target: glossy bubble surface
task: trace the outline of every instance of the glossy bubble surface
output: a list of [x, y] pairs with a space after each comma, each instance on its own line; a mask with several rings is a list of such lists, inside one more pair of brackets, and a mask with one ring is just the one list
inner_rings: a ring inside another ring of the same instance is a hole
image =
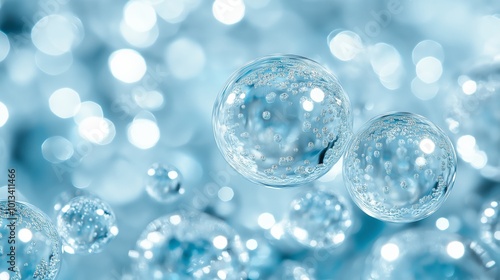
[[148, 169], [146, 179], [146, 190], [150, 197], [160, 202], [166, 203], [170, 203], [178, 200], [185, 191], [183, 184], [183, 179], [181, 173], [173, 166], [155, 163]]
[[[0, 201], [0, 274], [7, 279], [13, 280], [28, 279], [56, 279], [61, 263], [62, 248], [60, 239], [55, 227], [47, 216], [35, 207], [26, 203], [14, 202], [9, 206], [8, 201]], [[11, 265], [7, 262], [11, 260], [11, 246], [15, 246], [15, 264], [12, 265], [14, 272], [9, 271]], [[14, 215], [7, 209], [15, 209], [16, 213]], [[15, 240], [15, 243], [8, 241]]]
[[435, 212], [446, 199], [449, 194], [454, 182], [457, 162], [453, 146], [448, 138], [439, 128], [423, 117], [409, 113], [394, 113], [375, 118], [368, 122], [354, 137], [346, 153], [343, 164], [343, 173], [346, 186], [355, 203], [366, 213], [378, 219], [393, 222], [413, 222], [424, 218]]
[[266, 57], [256, 60], [237, 71], [229, 80], [215, 103], [213, 115], [213, 125], [216, 142], [223, 155], [230, 165], [249, 180], [271, 186], [285, 186], [313, 181], [327, 172], [341, 157], [347, 142], [352, 134], [352, 120], [349, 100], [338, 81], [331, 73], [315, 62], [305, 58], [289, 55]]
[[245, 265], [248, 261], [248, 254], [244, 248], [240, 238], [231, 227], [222, 221], [203, 213], [181, 210], [159, 218], [150, 223], [140, 236], [136, 244], [136, 250], [128, 254], [133, 258], [135, 274], [140, 279], [225, 279], [229, 280], [236, 279], [244, 279], [245, 274], [244, 269]]
[[442, 280], [461, 279], [493, 279], [497, 269], [496, 263], [486, 251], [476, 242], [467, 240], [460, 236], [452, 233], [432, 230], [418, 229], [412, 229], [395, 234], [389, 238], [384, 238], [376, 242], [371, 252], [368, 256], [363, 279], [376, 280], [374, 279], [394, 280], [398, 279], [423, 280], [438, 279]]
[[67, 253], [74, 254], [97, 253], [103, 250], [106, 245], [118, 234], [118, 228], [116, 224], [116, 218], [110, 206], [97, 197], [91, 196], [79, 196], [72, 199], [62, 208], [57, 217], [57, 228], [65, 245], [64, 249]]
[[321, 191], [308, 191], [298, 196], [292, 201], [288, 216], [287, 229], [292, 237], [302, 244], [310, 247], [317, 248], [333, 247], [341, 245], [345, 240], [348, 233], [352, 225], [352, 216], [351, 211], [343, 198], [336, 195]]

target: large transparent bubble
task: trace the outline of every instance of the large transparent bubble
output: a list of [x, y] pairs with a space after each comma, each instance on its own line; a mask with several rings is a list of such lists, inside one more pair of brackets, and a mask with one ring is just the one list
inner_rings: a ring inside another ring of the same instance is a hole
[[223, 155], [230, 165], [249, 180], [262, 184], [276, 187], [310, 182], [325, 174], [340, 158], [352, 133], [352, 120], [349, 100], [336, 78], [327, 70], [317, 63], [302, 57], [290, 55], [264, 57], [254, 61], [237, 71], [229, 80], [215, 103], [213, 114], [213, 125], [216, 142]]
[[446, 199], [454, 183], [457, 162], [455, 152], [452, 143], [442, 130], [423, 117], [409, 113], [394, 113], [374, 118], [370, 121], [356, 134], [347, 150], [343, 164], [343, 173], [346, 186], [355, 203], [367, 214], [381, 220], [393, 222], [413, 222], [424, 218], [435, 212]]

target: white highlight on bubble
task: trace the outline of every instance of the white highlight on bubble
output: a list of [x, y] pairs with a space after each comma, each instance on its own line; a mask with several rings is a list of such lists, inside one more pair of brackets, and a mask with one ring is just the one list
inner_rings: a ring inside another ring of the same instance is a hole
[[0, 102], [0, 127], [4, 126], [8, 120], [9, 118], [9, 112], [7, 107], [4, 103]]
[[166, 61], [170, 71], [176, 78], [183, 79], [189, 79], [198, 75], [203, 69], [206, 62], [205, 53], [202, 47], [196, 42], [187, 38], [180, 38], [172, 43], [166, 50]]
[[10, 43], [7, 35], [1, 31], [0, 32], [0, 62], [1, 62], [6, 58], [10, 51]]
[[475, 81], [471, 80], [466, 80], [462, 85], [462, 91], [467, 95], [471, 95], [475, 93], [477, 89], [477, 84]]
[[151, 30], [156, 24], [157, 20], [156, 13], [154, 9], [147, 1], [142, 1], [134, 0], [128, 2], [124, 7], [123, 14], [124, 22], [134, 30], [138, 32], [145, 32]]
[[313, 111], [314, 107], [314, 106], [313, 102], [309, 101], [310, 100], [305, 100], [302, 104], [302, 106], [304, 110], [309, 112]]
[[234, 196], [234, 192], [232, 188], [225, 186], [221, 188], [220, 188], [218, 192], [218, 196], [221, 201], [226, 202], [230, 201], [232, 200]]
[[135, 146], [140, 149], [148, 149], [154, 147], [160, 139], [160, 131], [157, 125], [154, 121], [147, 119], [143, 119], [136, 119], [128, 126], [127, 134], [129, 142]]
[[421, 151], [427, 154], [430, 154], [434, 152], [435, 148], [435, 144], [432, 140], [428, 138], [425, 138], [420, 141], [419, 147]]
[[442, 66], [441, 61], [434, 57], [428, 56], [420, 59], [416, 65], [416, 73], [418, 78], [424, 82], [429, 84], [438, 81], [441, 77], [443, 70]]
[[442, 231], [444, 231], [448, 229], [450, 224], [448, 219], [444, 218], [445, 217], [441, 217], [437, 219], [435, 224], [438, 229]]
[[52, 93], [52, 94], [49, 98], [49, 106], [51, 111], [57, 116], [61, 118], [69, 118], [74, 116], [78, 112], [80, 105], [80, 97], [78, 93], [74, 90], [70, 88], [61, 88]]
[[108, 65], [113, 76], [117, 79], [125, 83], [133, 83], [139, 81], [145, 74], [147, 70], [147, 66], [145, 61], [141, 54], [134, 50], [130, 49], [121, 49], [116, 51], [111, 54], [108, 60]]
[[464, 244], [458, 241], [452, 241], [447, 245], [446, 250], [449, 256], [454, 259], [458, 259], [462, 258], [465, 252], [465, 249]]
[[270, 213], [265, 212], [261, 214], [260, 214], [258, 218], [258, 225], [262, 228], [268, 230], [266, 229], [271, 229], [276, 222], [274, 216]]
[[215, 236], [212, 242], [215, 248], [222, 250], [226, 248], [228, 244], [228, 242], [227, 238], [221, 235]]
[[27, 228], [23, 228], [19, 230], [18, 235], [19, 240], [25, 243], [27, 243], [31, 241], [32, 240], [33, 234], [31, 230]]
[[227, 25], [231, 25], [240, 22], [244, 18], [245, 14], [245, 3], [241, 0], [217, 0], [213, 2], [212, 11], [215, 18], [220, 22]]
[[381, 254], [382, 258], [390, 262], [394, 261], [395, 260], [399, 257], [400, 252], [399, 248], [396, 244], [390, 243], [386, 243], [388, 244], [384, 244], [381, 249]]
[[[351, 31], [341, 31], [332, 38], [328, 42], [331, 53], [338, 59], [342, 61], [348, 61], [354, 59], [363, 49], [363, 45], [361, 39], [358, 34]], [[331, 34], [329, 37], [333, 35]]]
[[322, 102], [324, 100], [325, 94], [322, 89], [318, 88], [313, 88], [310, 93], [310, 96], [312, 100], [318, 103]]

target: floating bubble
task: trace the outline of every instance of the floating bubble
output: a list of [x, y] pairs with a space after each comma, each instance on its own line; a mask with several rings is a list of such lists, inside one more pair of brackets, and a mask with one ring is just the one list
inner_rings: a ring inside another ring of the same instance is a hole
[[62, 207], [57, 217], [57, 225], [58, 231], [65, 245], [63, 250], [70, 254], [77, 254], [96, 253], [101, 252], [104, 248], [118, 233], [115, 215], [109, 205], [98, 198], [93, 196], [79, 196], [70, 200], [66, 205]]
[[266, 185], [281, 186], [310, 182], [325, 174], [341, 157], [347, 142], [352, 134], [352, 120], [349, 100], [336, 78], [328, 71], [315, 62], [298, 56], [285, 55], [264, 57], [244, 66], [231, 77], [216, 101], [213, 113], [213, 126], [216, 142], [223, 155], [229, 164], [249, 180]]
[[345, 240], [349, 232], [352, 225], [352, 216], [351, 211], [343, 198], [336, 195], [321, 191], [309, 191], [300, 195], [292, 201], [288, 216], [288, 223], [286, 227], [290, 235], [303, 245], [314, 248], [324, 248], [340, 246]]
[[413, 229], [397, 233], [389, 238], [383, 238], [376, 242], [366, 261], [365, 271], [363, 279], [368, 279], [372, 280], [379, 279], [389, 280], [398, 279], [493, 279], [496, 271], [496, 263], [489, 255], [477, 242], [466, 240], [461, 236], [448, 232], [424, 229]]
[[413, 222], [424, 218], [435, 212], [447, 198], [453, 186], [457, 164], [455, 152], [452, 143], [442, 130], [423, 117], [410, 113], [393, 113], [372, 119], [356, 134], [347, 151], [343, 163], [343, 173], [347, 188], [354, 201], [365, 213], [380, 220], [394, 222]]
[[[61, 263], [61, 241], [55, 227], [47, 216], [37, 208], [27, 203], [16, 202], [0, 201], [0, 275], [5, 279], [13, 280], [30, 279], [56, 279]], [[10, 213], [9, 209], [15, 209], [15, 213]], [[14, 273], [8, 269], [13, 266]], [[14, 254], [11, 246], [15, 246]], [[15, 240], [15, 243], [8, 241]], [[8, 263], [13, 259], [13, 263]]]
[[155, 220], [149, 224], [140, 236], [136, 244], [136, 250], [129, 253], [134, 262], [134, 270], [138, 279], [243, 279], [245, 266], [248, 261], [248, 255], [239, 237], [231, 227], [222, 221], [203, 213], [194, 212], [181, 210]]
[[155, 163], [149, 168], [147, 172], [146, 183], [146, 190], [150, 197], [160, 202], [167, 203], [171, 203], [177, 200], [184, 194], [185, 190], [183, 186], [183, 179], [181, 173], [173, 166]]

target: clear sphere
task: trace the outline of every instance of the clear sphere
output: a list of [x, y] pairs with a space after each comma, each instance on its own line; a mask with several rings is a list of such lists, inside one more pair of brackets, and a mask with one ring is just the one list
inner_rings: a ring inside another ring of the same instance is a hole
[[299, 184], [310, 182], [325, 174], [340, 158], [352, 134], [352, 118], [349, 100], [336, 78], [327, 70], [317, 63], [306, 58], [290, 55], [264, 57], [254, 61], [237, 71], [229, 80], [215, 103], [213, 114], [213, 128], [217, 145], [228, 163], [246, 178], [254, 182], [276, 187]]
[[365, 213], [380, 220], [392, 222], [413, 222], [424, 218], [435, 212], [446, 199], [453, 186], [456, 170], [456, 156], [452, 143], [443, 131], [422, 116], [409, 113], [394, 113], [374, 118], [365, 124], [355, 136], [347, 149], [343, 163], [343, 174], [347, 189], [354, 201]]
[[466, 75], [461, 76], [458, 81], [460, 86], [451, 97], [452, 103], [446, 120], [450, 131], [455, 134], [458, 155], [466, 162], [474, 168], [481, 170], [481, 174], [486, 177], [500, 182], [500, 137], [500, 115], [498, 112], [500, 101], [500, 60], [493, 63], [479, 66], [475, 68]]
[[64, 243], [64, 250], [68, 253], [73, 254], [100, 253], [106, 245], [118, 234], [118, 228], [116, 224], [116, 218], [110, 206], [97, 197], [89, 196], [80, 196], [72, 199], [62, 208], [57, 217], [57, 229]]
[[413, 228], [396, 234], [389, 238], [384, 238], [376, 242], [367, 259], [363, 279], [378, 280], [398, 280], [402, 279], [413, 280], [432, 280], [437, 279], [441, 280], [462, 279], [493, 279], [497, 269], [495, 261], [491, 257], [477, 242], [466, 240], [461, 236], [448, 232], [418, 229]]
[[303, 245], [314, 248], [320, 248], [335, 247], [341, 245], [344, 241], [352, 225], [352, 216], [351, 211], [342, 197], [322, 191], [309, 191], [300, 195], [292, 201], [288, 216], [286, 228], [291, 236]]
[[151, 197], [157, 201], [164, 203], [171, 203], [179, 199], [185, 191], [183, 187], [183, 179], [181, 174], [176, 168], [172, 166], [155, 163], [149, 168], [147, 172], [146, 183], [146, 190], [150, 197]]
[[129, 254], [134, 260], [134, 270], [138, 279], [225, 279], [229, 280], [236, 279], [243, 279], [245, 275], [244, 269], [249, 257], [239, 237], [231, 227], [224, 222], [206, 214], [199, 212], [181, 210], [159, 218], [150, 223], [142, 233], [137, 242], [136, 249], [133, 254]]
[[480, 215], [480, 236], [483, 241], [491, 247], [497, 252], [500, 253], [500, 198], [495, 199], [487, 201], [483, 206]]
[[[61, 241], [55, 227], [50, 220], [45, 214], [35, 207], [26, 203], [14, 202], [0, 201], [0, 275], [3, 275], [4, 279], [16, 280], [27, 279], [56, 279], [61, 263], [61, 258], [62, 250]], [[15, 263], [8, 263], [12, 260], [11, 255], [11, 246], [15, 246]], [[15, 209], [16, 213], [13, 216], [9, 209]], [[12, 272], [8, 269], [13, 265], [15, 272]], [[11, 221], [10, 217], [16, 219]]]

